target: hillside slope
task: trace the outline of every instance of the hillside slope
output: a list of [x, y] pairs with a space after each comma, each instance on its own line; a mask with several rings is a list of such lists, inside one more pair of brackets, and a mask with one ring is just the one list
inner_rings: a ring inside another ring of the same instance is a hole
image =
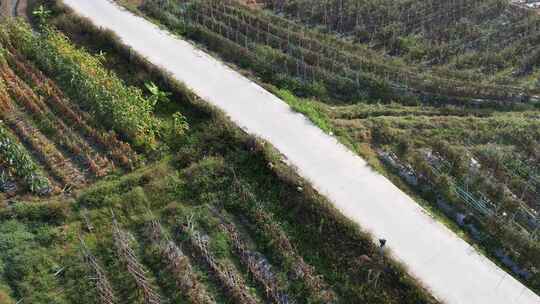
[[[106, 1], [87, 3], [83, 1], [67, 0], [67, 4], [83, 15], [90, 17], [99, 25], [112, 29], [127, 43], [146, 56], [154, 63], [165, 67], [199, 94], [222, 109], [238, 123], [249, 131], [268, 140], [280, 150], [299, 171], [323, 193], [329, 196], [339, 209], [365, 227], [392, 240], [389, 245], [394, 255], [404, 261], [417, 276], [439, 297], [450, 302], [471, 301], [472, 296], [476, 302], [506, 303], [513, 301], [534, 302], [539, 299], [534, 293], [524, 290], [519, 283], [499, 269], [480, 254], [470, 252], [467, 244], [430, 218], [406, 196], [385, 179], [369, 170], [364, 162], [296, 114], [291, 113], [285, 104], [255, 85], [183, 41], [174, 39], [150, 24], [119, 9]], [[156, 49], [149, 45], [140, 37], [151, 36], [161, 47]], [[200, 73], [202, 66], [204, 71], [214, 71], [207, 74]], [[433, 261], [429, 265], [425, 263], [426, 258]], [[501, 276], [507, 278], [499, 285]], [[500, 292], [492, 292], [496, 285]], [[359, 199], [360, 204], [350, 204]], [[438, 248], [428, 247], [436, 243]]]

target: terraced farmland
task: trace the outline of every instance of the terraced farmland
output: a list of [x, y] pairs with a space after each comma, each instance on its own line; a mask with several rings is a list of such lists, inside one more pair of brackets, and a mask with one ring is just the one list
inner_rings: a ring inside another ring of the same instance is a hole
[[8, 197], [30, 194], [41, 196], [54, 195], [70, 192], [73, 188], [81, 188], [119, 168], [132, 169], [139, 158], [130, 145], [120, 140], [114, 132], [109, 132], [78, 103], [65, 94], [62, 85], [49, 78], [32, 62], [23, 56], [12, 44], [8, 27], [2, 29], [2, 39], [0, 63], [1, 120], [2, 140], [6, 148], [2, 150], [1, 167], [2, 182], [0, 189]]
[[[439, 303], [355, 223], [347, 219], [303, 179], [268, 144], [247, 135], [178, 82], [127, 48], [111, 33], [98, 30], [57, 1], [29, 0], [33, 29], [19, 21], [0, 22], [0, 303], [148, 303]], [[120, 0], [134, 12], [147, 15], [214, 52], [304, 114], [327, 133], [333, 134], [436, 216], [537, 293], [540, 287], [539, 203], [540, 181], [540, 135], [535, 37], [537, 17], [499, 1], [249, 1], [194, 1]], [[490, 53], [497, 41], [505, 47]]]
[[[407, 104], [421, 102], [433, 104], [446, 103], [489, 104], [498, 103], [503, 104], [520, 102], [537, 101], [535, 85], [522, 85], [514, 80], [520, 77], [507, 77], [509, 81], [492, 81], [482, 76], [484, 72], [462, 72], [454, 68], [433, 68], [429, 66], [405, 61], [400, 57], [390, 57], [366, 44], [358, 44], [346, 39], [337, 39], [334, 35], [309, 29], [301, 24], [258, 10], [248, 8], [237, 1], [191, 1], [169, 2], [147, 1], [141, 7], [146, 13], [194, 39], [242, 67], [248, 67], [265, 81], [285, 86], [301, 95], [311, 95], [328, 100], [327, 95], [333, 99], [352, 102], [359, 99], [378, 100], [398, 100]], [[282, 5], [291, 10], [290, 15], [310, 16], [303, 11], [304, 6], [292, 1]], [[313, 14], [320, 16], [324, 6], [313, 6]], [[394, 6], [381, 4], [378, 8], [392, 10]], [[339, 14], [327, 8], [327, 14], [334, 17]], [[397, 34], [388, 33], [389, 37], [402, 37]], [[530, 79], [531, 75], [521, 77]], [[536, 17], [530, 17], [533, 23]]]
[[3, 192], [0, 207], [0, 302], [5, 303], [307, 303], [438, 303], [409, 276], [402, 267], [381, 251], [371, 238], [333, 209], [328, 202], [284, 164], [279, 154], [255, 138], [250, 138], [184, 88], [122, 46], [109, 34], [99, 31], [54, 3], [48, 3], [52, 17], [35, 32], [21, 22], [5, 21], [0, 29], [1, 55], [1, 98], [0, 152]]
[[537, 74], [538, 48], [537, 44], [539, 19], [537, 12], [506, 0], [450, 1], [379, 1], [376, 6], [370, 1], [305, 1], [301, 0], [283, 1], [261, 1], [267, 8], [283, 14], [289, 19], [320, 28], [321, 30], [340, 35], [351, 41], [368, 46], [372, 50], [394, 57], [399, 57], [409, 64], [417, 64], [439, 75], [473, 79], [480, 82], [505, 83], [519, 84], [533, 89], [538, 87], [533, 80]]
[[537, 180], [538, 170], [538, 111], [495, 112], [479, 110], [440, 109], [427, 107], [405, 107], [394, 104], [385, 106], [375, 105], [361, 105], [344, 107], [326, 108], [329, 120], [336, 131], [347, 136], [361, 145], [369, 144], [374, 147], [382, 161], [414, 189], [422, 193], [424, 198], [467, 230], [481, 243], [488, 244], [499, 254], [509, 254], [523, 266], [529, 265], [529, 272], [513, 269], [525, 276], [533, 276], [538, 266], [531, 265], [538, 262], [536, 254], [528, 255], [538, 249], [538, 214], [540, 210]]
[[491, 258], [537, 291], [540, 285], [539, 200], [538, 184], [540, 137], [536, 78], [538, 74], [536, 32], [539, 16], [534, 12], [503, 1], [277, 1], [258, 1], [259, 5], [245, 5], [245, 1], [149, 1], [130, 9], [154, 18], [172, 30], [184, 35], [219, 55], [307, 116], [323, 130], [336, 136], [419, 201], [473, 243], [480, 245]]
[[[205, 197], [192, 196], [190, 179], [198, 180], [212, 168], [219, 170], [222, 165], [229, 166], [218, 159], [206, 159], [183, 170], [178, 176], [168, 164], [162, 163], [128, 175], [112, 184], [100, 183], [89, 190], [78, 199], [74, 207], [80, 211], [66, 213], [59, 219], [65, 226], [40, 223], [38, 230], [23, 221], [5, 220], [0, 226], [0, 236], [23, 234], [29, 236], [24, 239], [9, 239], [1, 243], [6, 250], [1, 254], [7, 267], [4, 273], [14, 299], [24, 299], [30, 303], [46, 300], [58, 303], [161, 303], [183, 301], [191, 303], [263, 303], [267, 301], [275, 303], [335, 303], [348, 301], [339, 299], [337, 295], [351, 292], [350, 287], [329, 282], [345, 279], [349, 274], [341, 271], [330, 276], [321, 276], [317, 268], [305, 261], [299, 253], [307, 249], [293, 247], [289, 235], [295, 235], [295, 228], [284, 230], [288, 225], [273, 216], [267, 203], [258, 204], [251, 202], [253, 192], [246, 189], [225, 198], [223, 207], [205, 203]], [[374, 251], [369, 255], [359, 256], [359, 269], [355, 271], [355, 281], [361, 279], [365, 288], [384, 288], [392, 274], [383, 266], [385, 262]], [[367, 290], [359, 291], [367, 300], [384, 303], [397, 301], [403, 297], [423, 301], [420, 295], [384, 295]], [[242, 207], [233, 206], [237, 195], [249, 195]], [[16, 252], [33, 244], [34, 248], [15, 260]], [[35, 246], [40, 238], [47, 238], [50, 243], [45, 246]], [[256, 213], [259, 217], [246, 216], [242, 210]], [[40, 269], [41, 277], [31, 271], [27, 267]], [[18, 276], [12, 276], [14, 269], [22, 269]], [[34, 281], [33, 289], [25, 288], [30, 281]], [[25, 214], [14, 211], [17, 216], [24, 220]], [[49, 212], [53, 206], [39, 205]], [[62, 205], [65, 212], [71, 207]], [[39, 253], [39, 259], [30, 257]], [[306, 241], [297, 240], [298, 246]]]

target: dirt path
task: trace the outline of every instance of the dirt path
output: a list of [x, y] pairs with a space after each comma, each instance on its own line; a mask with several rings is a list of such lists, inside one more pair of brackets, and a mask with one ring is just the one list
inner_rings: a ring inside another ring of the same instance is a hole
[[418, 278], [439, 299], [450, 304], [540, 304], [540, 298], [473, 248], [447, 228], [433, 219], [421, 207], [384, 177], [370, 169], [365, 161], [342, 145], [334, 138], [324, 133], [301, 115], [292, 111], [286, 103], [217, 60], [185, 41], [174, 37], [145, 20], [135, 16], [106, 0], [62, 0], [76, 12], [91, 19], [96, 25], [113, 31], [128, 45], [145, 57], [151, 62], [168, 70], [177, 79], [183, 82], [198, 95], [223, 111], [238, 125], [249, 133], [261, 137], [269, 142], [288, 158], [289, 163], [321, 193], [328, 197], [336, 208], [364, 229], [373, 233], [374, 238], [385, 237], [392, 255], [407, 266], [410, 274]]

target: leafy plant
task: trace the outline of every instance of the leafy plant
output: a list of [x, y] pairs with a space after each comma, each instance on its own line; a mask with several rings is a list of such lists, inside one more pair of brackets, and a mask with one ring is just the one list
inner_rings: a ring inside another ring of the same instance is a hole
[[147, 89], [151, 94], [150, 100], [153, 104], [154, 106], [158, 103], [169, 103], [170, 101], [169, 97], [172, 95], [170, 92], [166, 92], [161, 90], [160, 89], [154, 82], [148, 82], [150, 83], [145, 83], [145, 86]]
[[32, 12], [32, 15], [37, 18], [38, 22], [39, 22], [40, 26], [44, 26], [46, 24], [47, 20], [51, 15], [51, 11], [46, 9], [45, 6], [41, 5], [39, 7]]
[[14, 138], [4, 127], [2, 122], [0, 120], [0, 162], [4, 162], [13, 174], [19, 177], [23, 180], [32, 192], [43, 195], [47, 194], [51, 191], [51, 187], [47, 178], [45, 178], [43, 174], [26, 150], [16, 142]]
[[172, 134], [176, 136], [180, 136], [184, 134], [185, 134], [185, 132], [189, 130], [189, 125], [185, 116], [180, 112], [175, 112], [172, 116], [173, 123], [172, 124]]

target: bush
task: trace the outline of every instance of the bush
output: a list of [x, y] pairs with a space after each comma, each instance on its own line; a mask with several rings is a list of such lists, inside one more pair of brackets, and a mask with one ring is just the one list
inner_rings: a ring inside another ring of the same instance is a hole
[[36, 222], [47, 223], [53, 225], [59, 225], [65, 222], [70, 214], [70, 207], [71, 201], [67, 200], [62, 202], [58, 201], [41, 202], [37, 203], [25, 202], [17, 202], [6, 208], [0, 212], [0, 219], [5, 218], [3, 219], [14, 218], [26, 222]]
[[217, 232], [219, 233], [214, 234], [213, 237], [210, 242], [210, 248], [213, 254], [218, 258], [222, 258], [226, 257], [230, 254], [231, 250], [227, 235], [221, 232]]
[[219, 203], [223, 197], [226, 197], [230, 180], [227, 175], [226, 168], [223, 158], [211, 157], [207, 157], [200, 161], [183, 170], [183, 176], [186, 182], [186, 189], [185, 193], [191, 198], [196, 200], [200, 203], [207, 203], [212, 204]]

